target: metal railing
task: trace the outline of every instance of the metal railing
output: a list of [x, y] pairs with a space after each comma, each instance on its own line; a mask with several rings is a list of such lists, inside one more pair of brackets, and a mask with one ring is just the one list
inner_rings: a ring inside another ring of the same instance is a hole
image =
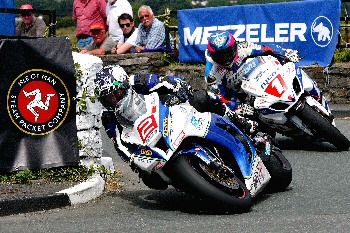
[[[165, 14], [156, 16], [158, 18], [164, 18], [163, 22], [165, 27], [165, 31], [166, 47], [168, 51], [171, 51], [171, 42], [175, 43], [174, 44], [173, 46], [175, 55], [178, 55], [178, 51], [176, 40], [177, 36], [178, 28], [177, 26], [171, 26], [170, 24], [171, 18], [176, 18], [177, 20], [177, 11], [166, 9], [165, 12]], [[170, 34], [171, 32], [174, 39], [174, 41], [170, 41]]]
[[[337, 48], [350, 48], [350, 26], [349, 22], [350, 20], [350, 16], [348, 15], [348, 11], [346, 7], [347, 6], [344, 6], [344, 10], [345, 16], [340, 17], [340, 20], [341, 24], [342, 24], [343, 21], [345, 24], [346, 25], [341, 25], [340, 25], [338, 37], [338, 41]], [[341, 2], [343, 3], [350, 2], [350, 0], [342, 0]]]
[[23, 9], [5, 8], [0, 8], [0, 13], [19, 14], [27, 13], [30, 12], [34, 12], [32, 13], [37, 14], [48, 15], [49, 17], [48, 32], [48, 36], [52, 37], [56, 36], [56, 10], [48, 10], [30, 9]]

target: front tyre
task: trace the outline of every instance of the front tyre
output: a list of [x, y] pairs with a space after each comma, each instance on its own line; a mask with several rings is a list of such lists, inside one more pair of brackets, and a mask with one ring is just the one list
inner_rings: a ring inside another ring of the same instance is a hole
[[175, 187], [179, 188], [204, 200], [207, 201], [208, 207], [214, 207], [216, 211], [224, 211], [247, 212], [251, 208], [252, 202], [252, 198], [249, 191], [246, 187], [243, 181], [242, 181], [235, 175], [231, 175], [231, 176], [220, 174], [216, 168], [212, 168], [195, 156], [188, 155], [178, 156], [173, 165], [174, 170], [173, 179]]
[[264, 192], [269, 193], [273, 193], [285, 191], [290, 184], [292, 180], [292, 166], [282, 153], [282, 152], [277, 149], [272, 149], [272, 153], [271, 154], [265, 161], [263, 159], [263, 162], [269, 173], [271, 177], [270, 181], [268, 183], [264, 189]]
[[310, 127], [318, 138], [323, 138], [328, 142], [332, 144], [340, 151], [345, 151], [349, 149], [350, 145], [350, 141], [334, 126], [327, 119], [322, 116], [310, 106], [306, 103], [303, 108], [295, 113], [302, 121], [302, 122]]

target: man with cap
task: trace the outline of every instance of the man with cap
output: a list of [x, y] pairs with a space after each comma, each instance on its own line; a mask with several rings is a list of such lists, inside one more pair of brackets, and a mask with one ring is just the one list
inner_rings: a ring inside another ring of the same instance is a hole
[[20, 14], [20, 19], [21, 17], [22, 21], [16, 28], [16, 35], [18, 36], [39, 37], [43, 37], [46, 27], [44, 20], [35, 16], [34, 13], [32, 5], [28, 4], [24, 4], [19, 8], [23, 11]]
[[107, 18], [106, 13], [106, 0], [74, 0], [73, 5], [73, 19], [76, 21], [77, 25], [76, 29], [77, 45], [78, 48], [83, 48], [91, 43], [93, 39], [90, 35], [90, 27], [95, 24], [101, 22], [105, 23]]
[[104, 23], [95, 23], [97, 24], [93, 24], [90, 28], [90, 32], [93, 38], [93, 42], [85, 47], [81, 50], [81, 53], [95, 55], [101, 55], [110, 54], [112, 49], [112, 48], [116, 46], [116, 42], [111, 38], [107, 36], [106, 27]]

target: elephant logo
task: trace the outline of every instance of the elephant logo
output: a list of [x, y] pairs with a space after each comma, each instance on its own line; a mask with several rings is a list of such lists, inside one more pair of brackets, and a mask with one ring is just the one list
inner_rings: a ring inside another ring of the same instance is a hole
[[333, 26], [331, 22], [327, 17], [323, 16], [318, 16], [313, 22], [311, 28], [311, 34], [312, 38], [316, 45], [320, 46], [321, 47], [326, 47], [332, 41], [333, 35]]

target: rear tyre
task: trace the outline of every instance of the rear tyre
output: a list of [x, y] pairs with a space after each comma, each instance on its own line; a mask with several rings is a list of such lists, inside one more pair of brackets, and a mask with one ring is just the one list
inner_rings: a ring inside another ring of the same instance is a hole
[[267, 161], [262, 161], [272, 177], [264, 189], [265, 194], [266, 193], [273, 193], [285, 191], [290, 184], [292, 180], [292, 167], [288, 160], [285, 157], [279, 150], [273, 149], [272, 152]]
[[236, 175], [226, 176], [225, 175], [221, 176], [217, 170], [208, 166], [195, 156], [188, 155], [178, 156], [173, 165], [174, 171], [173, 176], [174, 186], [198, 197], [205, 201], [209, 209], [218, 212], [225, 212], [229, 211], [240, 212], [247, 212], [251, 208], [252, 202], [252, 198], [249, 191], [246, 187], [243, 181], [240, 180]]
[[304, 124], [308, 125], [319, 138], [323, 138], [328, 142], [332, 144], [340, 151], [344, 151], [348, 150], [350, 146], [350, 142], [336, 127], [332, 125], [330, 121], [325, 118], [307, 104], [305, 104], [303, 108], [295, 113], [302, 120]]

